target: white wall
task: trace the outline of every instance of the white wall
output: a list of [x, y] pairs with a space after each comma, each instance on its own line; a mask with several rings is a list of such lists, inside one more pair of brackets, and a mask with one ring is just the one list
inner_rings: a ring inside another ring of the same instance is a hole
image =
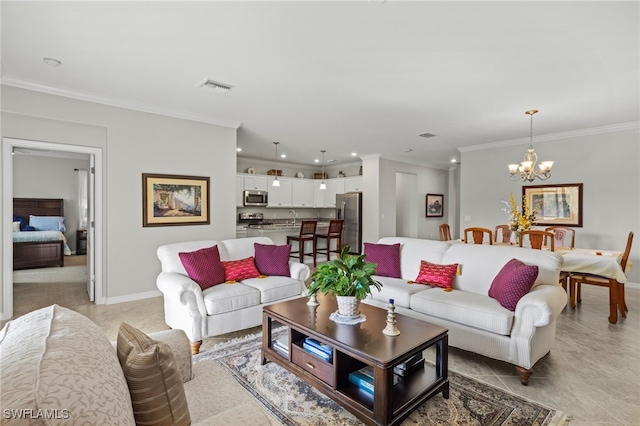
[[13, 158], [13, 197], [26, 198], [60, 198], [64, 199], [65, 235], [72, 253], [76, 251], [76, 231], [78, 227], [78, 173], [73, 169], [88, 169], [89, 165], [88, 160], [84, 160], [16, 154]]
[[[576, 228], [576, 247], [623, 251], [629, 231], [634, 231], [635, 237], [630, 258], [634, 265], [628, 276], [630, 282], [640, 283], [640, 174], [638, 165], [640, 161], [640, 140], [638, 127], [630, 129], [587, 135], [580, 135], [539, 142], [534, 141], [534, 147], [541, 160], [555, 160], [551, 178], [546, 181], [536, 181], [525, 185], [583, 183], [583, 228]], [[505, 206], [500, 200], [508, 200], [510, 192], [520, 201], [523, 183], [510, 181], [506, 164], [519, 162], [526, 151], [528, 145], [520, 145], [462, 152], [460, 227], [482, 226], [492, 229], [498, 224], [507, 223], [507, 214], [500, 210]], [[465, 221], [465, 216], [470, 216], [470, 221]]]
[[[235, 198], [235, 185], [225, 185], [236, 172], [236, 129], [113, 107], [10, 87], [2, 86], [2, 137], [98, 147], [103, 149], [105, 175], [103, 209], [105, 219], [104, 282], [107, 303], [130, 300], [157, 292], [155, 280], [161, 268], [155, 252], [159, 245], [186, 240], [234, 238], [236, 217]], [[180, 174], [210, 177], [211, 225], [158, 227], [142, 228], [142, 173]]]

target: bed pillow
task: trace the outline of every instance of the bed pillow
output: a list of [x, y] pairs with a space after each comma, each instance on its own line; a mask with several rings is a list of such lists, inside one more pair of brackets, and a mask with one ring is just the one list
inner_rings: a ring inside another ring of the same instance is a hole
[[222, 263], [225, 273], [225, 278], [227, 282], [240, 281], [246, 279], [259, 277], [260, 274], [255, 265], [254, 261], [254, 257], [247, 257], [249, 258], [231, 261], [223, 261]]
[[496, 276], [493, 281], [488, 293], [489, 296], [495, 299], [504, 307], [514, 312], [519, 300], [530, 291], [538, 275], [539, 269], [537, 265], [527, 265], [515, 258], [507, 262]]
[[414, 282], [417, 283], [430, 285], [446, 289], [452, 289], [454, 279], [458, 268], [458, 264], [449, 264], [447, 265], [435, 264], [422, 260], [421, 259], [419, 272], [417, 277]]
[[254, 243], [255, 253], [255, 265], [260, 274], [276, 276], [290, 276], [289, 260], [291, 248], [291, 244], [281, 245], [266, 245], [258, 243]]
[[17, 222], [13, 222], [13, 232], [19, 232], [21, 231], [20, 227], [20, 223], [19, 221]]
[[64, 217], [54, 216], [38, 216], [30, 215], [29, 221], [29, 225], [39, 231], [56, 231], [65, 232], [66, 228], [64, 224]]
[[179, 252], [178, 255], [189, 277], [194, 281], [204, 290], [215, 285], [225, 282], [225, 272], [220, 259], [219, 251], [217, 245], [192, 252]]
[[384, 244], [364, 243], [365, 261], [377, 264], [376, 269], [376, 275], [397, 278], [401, 278], [400, 255], [400, 243], [392, 244], [393, 245]]

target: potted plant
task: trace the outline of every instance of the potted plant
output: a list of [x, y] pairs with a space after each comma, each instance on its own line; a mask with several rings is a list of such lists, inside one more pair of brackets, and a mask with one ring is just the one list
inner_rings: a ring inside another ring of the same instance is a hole
[[344, 246], [338, 257], [318, 266], [316, 271], [312, 274], [309, 294], [314, 295], [318, 292], [335, 296], [338, 303], [338, 314], [347, 317], [359, 316], [359, 301], [370, 295], [373, 287], [380, 291], [383, 285], [372, 278], [376, 271], [377, 264], [365, 261], [365, 254], [359, 255], [349, 255], [350, 246]]

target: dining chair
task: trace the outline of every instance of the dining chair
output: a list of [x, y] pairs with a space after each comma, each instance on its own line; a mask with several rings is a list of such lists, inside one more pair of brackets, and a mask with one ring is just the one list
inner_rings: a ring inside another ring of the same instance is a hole
[[549, 247], [550, 251], [555, 251], [554, 238], [553, 239], [554, 234], [550, 232], [541, 230], [526, 230], [524, 231], [520, 231], [519, 236], [519, 246], [523, 248], [523, 241], [525, 240], [525, 236], [529, 238], [531, 248], [540, 250], [547, 239], [550, 240]]
[[[298, 235], [291, 235], [287, 236], [287, 244], [294, 242], [298, 242], [298, 250], [290, 252], [290, 257], [297, 257], [294, 255], [298, 255], [300, 263], [304, 263], [304, 257], [308, 255], [313, 257], [313, 263], [316, 267], [316, 241], [317, 243], [316, 235], [317, 221], [310, 221], [305, 220], [301, 221], [300, 230]], [[309, 254], [305, 254], [305, 246], [308, 241], [312, 241], [312, 252]]]
[[447, 241], [452, 240], [451, 234], [450, 232], [450, 228], [448, 224], [442, 224], [439, 226], [440, 236], [440, 240], [443, 241]]
[[489, 244], [493, 246], [493, 237], [492, 232], [490, 229], [479, 227], [471, 227], [464, 230], [464, 242], [467, 243], [469, 242], [467, 235], [470, 231], [473, 238], [473, 244], [483, 244], [484, 236], [487, 233]]
[[[553, 233], [557, 248], [558, 247], [568, 247], [573, 249], [575, 245], [575, 229], [559, 226], [546, 227], [545, 230], [546, 231]], [[570, 236], [570, 243], [567, 245], [568, 239]], [[547, 244], [546, 240], [544, 244]]]
[[[575, 273], [571, 276], [570, 283], [570, 300], [571, 308], [576, 308], [576, 298], [579, 304], [581, 301], [581, 285], [586, 284], [595, 285], [609, 288], [609, 295], [610, 311], [609, 322], [614, 324], [617, 323], [617, 313], [618, 309], [624, 319], [628, 310], [626, 305], [625, 296], [624, 283], [621, 283], [614, 279], [590, 274], [579, 273]], [[625, 249], [622, 255], [620, 263], [623, 272], [625, 271], [633, 240], [634, 232], [629, 232]]]
[[[323, 234], [319, 233], [316, 234], [316, 240], [325, 239], [326, 241], [326, 248], [321, 249], [316, 247], [316, 254], [326, 254], [327, 258], [327, 261], [330, 260], [330, 253], [335, 253], [340, 254], [342, 249], [342, 245], [341, 241], [342, 237], [342, 232], [344, 220], [340, 219], [332, 219], [329, 223], [326, 233]], [[335, 250], [331, 250], [331, 243], [332, 239], [336, 241], [336, 246]]]
[[[510, 226], [508, 225], [498, 225], [495, 227], [494, 236], [494, 242], [497, 243], [509, 243], [510, 241], [511, 236], [512, 232]], [[501, 235], [501, 239], [499, 240], [498, 236], [499, 232]]]

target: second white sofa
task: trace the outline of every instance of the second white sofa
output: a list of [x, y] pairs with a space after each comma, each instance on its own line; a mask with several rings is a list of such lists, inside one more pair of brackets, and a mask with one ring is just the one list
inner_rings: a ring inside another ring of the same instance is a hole
[[[552, 252], [502, 245], [498, 246], [455, 243], [411, 238], [389, 237], [380, 239], [377, 243], [387, 245], [400, 244], [400, 256], [401, 278], [392, 278], [385, 276], [375, 276], [383, 285], [381, 293], [374, 291], [372, 297], [363, 301], [386, 309], [389, 299], [394, 299], [397, 312], [449, 328], [449, 345], [514, 364], [523, 384], [527, 384], [534, 364], [550, 351], [555, 339], [556, 319], [567, 303], [567, 297], [558, 280], [563, 257]], [[506, 308], [488, 294], [494, 279], [508, 261], [515, 258], [528, 265], [538, 265], [538, 275], [530, 291], [519, 300], [514, 312]], [[460, 269], [453, 282], [453, 291], [445, 291], [441, 288], [418, 284], [409, 284], [418, 276], [421, 260], [441, 265], [459, 264]]]

